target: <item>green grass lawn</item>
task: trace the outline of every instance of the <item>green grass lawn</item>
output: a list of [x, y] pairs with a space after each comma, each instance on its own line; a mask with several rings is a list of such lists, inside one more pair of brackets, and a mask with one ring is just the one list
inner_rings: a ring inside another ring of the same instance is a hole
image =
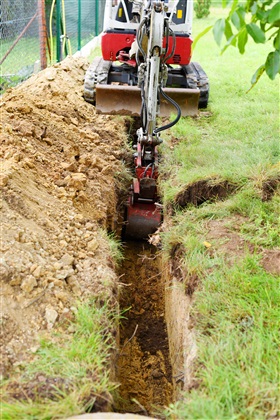
[[[172, 227], [163, 234], [163, 246], [167, 253], [175, 243], [180, 243], [186, 252], [181, 264], [185, 272], [199, 277], [199, 285], [195, 293], [192, 315], [196, 323], [198, 353], [196, 379], [200, 386], [182, 395], [182, 399], [168, 409], [167, 416], [173, 419], [253, 419], [277, 418], [277, 409], [279, 378], [279, 365], [277, 361], [277, 345], [280, 315], [279, 308], [279, 279], [275, 274], [265, 271], [261, 264], [262, 252], [279, 248], [279, 195], [275, 194], [269, 201], [263, 201], [261, 190], [264, 181], [279, 178], [279, 77], [273, 82], [264, 75], [255, 87], [249, 92], [251, 78], [255, 71], [264, 61], [270, 45], [257, 45], [250, 41], [243, 56], [231, 46], [222, 56], [211, 31], [196, 44], [192, 61], [198, 61], [210, 78], [210, 99], [208, 109], [200, 114], [199, 119], [183, 118], [166, 136], [163, 153], [161, 188], [165, 205], [173, 205]], [[198, 207], [192, 205], [176, 209], [176, 195], [194, 182], [204, 179], [230, 182], [237, 188], [225, 200], [207, 201]], [[204, 245], [209, 231], [209, 223], [214, 220], [225, 225], [230, 232], [234, 232], [248, 244], [248, 250], [231, 264], [215, 242], [209, 244], [211, 251]], [[194, 20], [193, 31], [194, 37], [218, 18], [225, 14], [224, 10], [215, 7], [207, 19]]]
[[[34, 65], [35, 61], [40, 60], [40, 49], [39, 38], [31, 37], [23, 37], [14, 47], [1, 66], [1, 75], [11, 74], [15, 74], [19, 72], [22, 68], [30, 65]], [[14, 40], [1, 40], [1, 59], [13, 44]]]
[[[165, 195], [170, 198], [178, 186], [178, 182], [189, 181], [214, 173], [228, 177], [239, 182], [241, 178], [260, 175], [279, 159], [279, 140], [278, 136], [279, 124], [277, 109], [279, 97], [279, 82], [269, 80], [267, 76], [262, 77], [257, 85], [249, 92], [251, 76], [264, 60], [269, 50], [269, 45], [257, 45], [252, 42], [248, 45], [246, 54], [241, 56], [236, 48], [230, 47], [222, 56], [211, 31], [197, 43], [193, 56], [193, 61], [198, 61], [202, 66], [210, 78], [210, 99], [208, 109], [213, 115], [200, 116], [200, 121], [181, 119], [174, 129], [174, 135], [180, 137], [180, 144], [176, 149], [171, 159], [176, 159], [176, 183], [173, 178], [165, 187]], [[195, 18], [193, 30], [194, 36], [213, 23], [219, 16], [219, 12], [224, 13], [223, 9], [214, 9], [209, 18], [199, 20]]]
[[[39, 65], [38, 69], [40, 69], [40, 41], [38, 37], [31, 37], [23, 36], [18, 42], [5, 59], [1, 65], [0, 82], [3, 88], [16, 85], [27, 78], [31, 76], [34, 70], [34, 64], [39, 61]], [[1, 40], [0, 59], [2, 59], [12, 46], [15, 40], [16, 39], [6, 40]], [[77, 37], [72, 37], [70, 45], [72, 53], [73, 55], [77, 50]], [[53, 65], [56, 61], [57, 54], [56, 47], [56, 38], [54, 35], [52, 49], [53, 59]], [[87, 36], [82, 39], [82, 47], [94, 37], [92, 36]], [[63, 55], [65, 57], [66, 51], [70, 55], [69, 44], [67, 44], [67, 48]], [[48, 65], [51, 65], [48, 50], [47, 51], [47, 55]]]

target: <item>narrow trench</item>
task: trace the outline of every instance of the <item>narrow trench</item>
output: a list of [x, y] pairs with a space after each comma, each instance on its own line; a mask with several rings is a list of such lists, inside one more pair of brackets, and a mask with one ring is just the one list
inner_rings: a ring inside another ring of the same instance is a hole
[[[120, 385], [114, 403], [114, 410], [120, 413], [130, 413], [163, 418], [160, 411], [172, 402], [173, 392], [172, 377], [167, 330], [165, 320], [165, 291], [164, 280], [161, 274], [161, 258], [157, 249], [146, 241], [139, 241], [127, 240], [123, 242], [124, 256], [123, 262], [119, 270], [120, 288], [119, 305], [122, 316], [119, 331], [119, 349], [116, 367], [116, 380]], [[127, 121], [128, 140], [135, 144], [137, 140], [136, 132], [140, 125], [140, 118]], [[132, 169], [134, 173], [133, 160], [131, 156]]]
[[145, 415], [152, 415], [161, 419], [159, 412], [172, 401], [172, 375], [169, 357], [168, 339], [164, 313], [164, 286], [161, 276], [159, 258], [157, 251], [153, 246], [144, 241], [136, 242], [130, 241], [125, 243], [125, 258], [120, 271], [120, 281], [122, 286], [120, 296], [120, 307], [123, 314], [120, 329], [120, 347], [117, 368], [117, 379], [120, 384], [119, 391], [119, 396], [116, 402], [116, 411]]

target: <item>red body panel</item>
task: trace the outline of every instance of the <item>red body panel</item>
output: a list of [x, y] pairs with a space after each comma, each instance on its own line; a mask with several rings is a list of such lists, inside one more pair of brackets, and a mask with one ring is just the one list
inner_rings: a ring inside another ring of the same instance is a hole
[[102, 34], [101, 40], [101, 44], [102, 54], [104, 60], [112, 61], [116, 61], [116, 57], [119, 51], [131, 48], [131, 45], [136, 38], [134, 34], [128, 33], [110, 33], [112, 32], [106, 33], [106, 32]]
[[[103, 59], [107, 61], [115, 61], [119, 51], [130, 49], [132, 44], [136, 38], [135, 34], [130, 33], [108, 32], [103, 32], [101, 39], [101, 46]], [[189, 64], [191, 57], [191, 51], [192, 39], [187, 36], [176, 36], [176, 45], [175, 52], [172, 58], [167, 61], [167, 64], [172, 64], [185, 65]], [[170, 37], [168, 53], [170, 53], [172, 48], [172, 38]], [[167, 45], [164, 38], [163, 46]]]
[[[190, 63], [191, 57], [191, 46], [193, 41], [192, 40], [189, 36], [176, 36], [176, 46], [174, 54], [167, 62], [167, 64], [177, 64], [183, 66], [183, 65], [187, 65]], [[171, 52], [172, 48], [172, 39], [173, 38], [169, 37], [169, 43], [168, 54]], [[165, 47], [166, 43], [166, 39], [164, 37], [163, 46]]]

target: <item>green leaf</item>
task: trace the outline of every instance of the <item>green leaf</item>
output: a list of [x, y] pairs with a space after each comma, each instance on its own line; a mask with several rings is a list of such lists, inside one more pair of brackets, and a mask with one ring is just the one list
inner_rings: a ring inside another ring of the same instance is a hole
[[227, 40], [229, 40], [231, 37], [232, 39], [233, 33], [230, 22], [229, 22], [227, 18], [225, 21], [225, 28], [224, 32]]
[[235, 12], [231, 15], [231, 20], [235, 27], [239, 30], [241, 29], [241, 27], [245, 26], [244, 14], [244, 10], [240, 7], [237, 8]]
[[231, 16], [235, 11], [238, 4], [238, 1], [240, 0], [233, 0], [233, 1], [230, 12], [229, 11], [229, 16]]
[[254, 23], [251, 23], [246, 25], [247, 30], [250, 35], [256, 43], [263, 43], [266, 41], [265, 34], [260, 28], [259, 26]]
[[255, 15], [257, 13], [258, 7], [257, 2], [254, 2], [252, 5], [250, 10], [253, 15]]
[[235, 11], [231, 16], [231, 20], [235, 27], [239, 30], [241, 27], [240, 17], [239, 16], [237, 12]]
[[193, 51], [195, 47], [200, 38], [202, 38], [208, 31], [209, 33], [209, 30], [213, 28], [213, 25], [211, 25], [206, 28], [196, 36], [192, 44], [192, 49]]
[[275, 38], [274, 39], [273, 44], [276, 50], [279, 50], [280, 48], [280, 32], [279, 30]]
[[232, 1], [230, 0], [222, 0], [222, 6], [223, 8], [227, 7], [227, 5]]
[[246, 11], [244, 7], [239, 4], [237, 8], [237, 11], [239, 15], [243, 22], [244, 23], [245, 23]]
[[251, 87], [247, 92], [247, 93], [253, 88], [260, 78], [264, 72], [265, 70], [265, 66], [264, 64], [260, 66], [256, 71], [252, 77], [251, 82], [252, 86]]
[[223, 18], [221, 19], [219, 19], [216, 21], [214, 26], [213, 29], [214, 38], [218, 45], [220, 46], [225, 29], [225, 19]]
[[260, 9], [258, 9], [255, 15], [257, 19], [257, 20], [264, 21], [266, 24], [267, 18], [267, 14], [264, 10]]
[[240, 53], [243, 54], [244, 54], [245, 50], [245, 46], [248, 40], [248, 34], [246, 29], [245, 27], [239, 32], [238, 37], [238, 48]]
[[257, 70], [252, 77], [251, 82], [253, 84], [257, 83], [257, 82], [265, 70], [265, 66], [264, 64], [260, 66]]
[[236, 42], [238, 34], [233, 35], [230, 39], [229, 37], [229, 39], [221, 51], [221, 54], [223, 54], [227, 49], [230, 45], [235, 46], [236, 46]]
[[275, 4], [269, 12], [268, 17], [268, 21], [269, 23], [273, 23], [280, 19], [280, 4], [279, 2]]
[[274, 80], [276, 76], [280, 71], [280, 56], [279, 51], [275, 50], [275, 51], [269, 53], [266, 60], [265, 66], [265, 70], [267, 74], [271, 80]]

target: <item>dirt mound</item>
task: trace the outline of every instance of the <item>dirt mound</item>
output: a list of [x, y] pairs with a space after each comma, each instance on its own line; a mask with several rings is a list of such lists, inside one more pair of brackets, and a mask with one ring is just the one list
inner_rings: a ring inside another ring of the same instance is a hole
[[[84, 101], [82, 95], [84, 74], [88, 64], [84, 59], [68, 58], [62, 62], [34, 76], [17, 88], [9, 91], [2, 97], [1, 108], [1, 227], [1, 257], [0, 261], [2, 302], [1, 308], [2, 322], [1, 338], [2, 376], [7, 376], [15, 369], [20, 369], [20, 364], [32, 357], [38, 346], [37, 337], [43, 333], [49, 336], [52, 329], [63, 325], [63, 320], [72, 318], [76, 302], [97, 294], [102, 298], [110, 299], [116, 279], [106, 239], [102, 233], [102, 229], [115, 227], [117, 196], [115, 176], [123, 172], [122, 159], [126, 144], [124, 121], [113, 117], [96, 115], [94, 107]], [[103, 286], [106, 278], [107, 287]]]

